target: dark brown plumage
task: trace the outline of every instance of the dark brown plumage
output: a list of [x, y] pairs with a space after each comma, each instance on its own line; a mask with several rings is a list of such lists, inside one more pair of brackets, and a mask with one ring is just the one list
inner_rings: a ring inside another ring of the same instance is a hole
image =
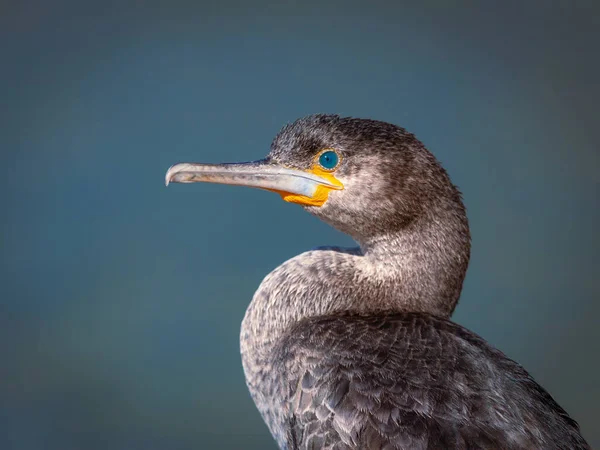
[[279, 374], [281, 391], [275, 394], [288, 400], [287, 448], [310, 449], [532, 449], [588, 449], [579, 432], [577, 424], [528, 374], [524, 369], [469, 331], [449, 321], [420, 313], [391, 313], [372, 315], [339, 314], [305, 320], [296, 325], [279, 344], [274, 372]]
[[[449, 320], [459, 298], [470, 255], [469, 228], [461, 195], [435, 157], [411, 134], [396, 125], [370, 120], [315, 114], [285, 126], [274, 140], [267, 159], [242, 165], [219, 165], [180, 164], [169, 169], [167, 181], [189, 182], [200, 181], [247, 185], [295, 195], [293, 200], [324, 221], [355, 239], [360, 247], [349, 249], [326, 247], [308, 251], [285, 262], [264, 278], [247, 311], [241, 329], [241, 351], [247, 383], [256, 405], [282, 450], [330, 449], [384, 449], [389, 450], [448, 449], [588, 449], [577, 424], [525, 370], [476, 335]], [[332, 150], [340, 163], [331, 168], [314, 166], [320, 152]], [[328, 192], [317, 199], [317, 187]]]

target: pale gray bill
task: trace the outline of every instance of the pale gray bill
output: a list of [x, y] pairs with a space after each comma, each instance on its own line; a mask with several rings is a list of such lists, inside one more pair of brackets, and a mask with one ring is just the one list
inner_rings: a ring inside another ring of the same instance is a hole
[[184, 183], [203, 182], [236, 185], [286, 192], [308, 197], [312, 197], [320, 184], [337, 190], [341, 188], [333, 184], [328, 180], [317, 175], [301, 170], [283, 167], [265, 160], [251, 162], [218, 164], [184, 163], [179, 163], [170, 167], [166, 174], [165, 181], [167, 186], [171, 183]]

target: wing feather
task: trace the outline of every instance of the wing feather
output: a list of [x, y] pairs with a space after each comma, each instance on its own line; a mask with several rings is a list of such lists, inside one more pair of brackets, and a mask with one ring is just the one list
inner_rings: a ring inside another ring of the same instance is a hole
[[285, 373], [280, 383], [282, 398], [287, 398], [286, 405], [289, 427], [288, 448], [293, 449], [452, 449], [489, 448], [518, 449], [588, 449], [576, 422], [518, 365], [471, 332], [449, 321], [418, 313], [392, 313], [375, 316], [341, 315], [315, 318], [301, 322], [281, 341], [277, 351], [275, 373]]

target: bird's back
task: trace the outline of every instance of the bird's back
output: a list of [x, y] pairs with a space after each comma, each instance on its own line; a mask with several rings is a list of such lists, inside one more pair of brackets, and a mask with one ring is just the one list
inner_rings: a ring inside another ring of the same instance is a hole
[[449, 321], [421, 313], [384, 313], [367, 316], [344, 314], [306, 319], [296, 325], [282, 338], [272, 354], [272, 378], [269, 396], [282, 399], [277, 423], [270, 424], [282, 447], [290, 449], [497, 449], [584, 449], [589, 448], [581, 436], [577, 424], [523, 368], [471, 332]]

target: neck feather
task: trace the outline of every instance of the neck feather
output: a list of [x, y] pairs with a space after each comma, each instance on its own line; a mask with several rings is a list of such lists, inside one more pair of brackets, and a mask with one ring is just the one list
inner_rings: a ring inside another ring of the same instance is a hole
[[360, 248], [346, 249], [331, 247], [320, 248], [300, 254], [279, 266], [264, 279], [250, 304], [243, 322], [241, 339], [242, 353], [252, 349], [262, 348], [266, 350], [295, 323], [306, 318], [331, 314], [337, 312], [376, 313], [384, 310], [422, 312], [448, 318], [452, 313], [459, 297], [469, 258], [470, 241], [467, 222], [463, 215], [455, 214], [451, 211], [437, 211], [434, 217], [424, 217], [396, 233], [378, 236], [360, 241]]

